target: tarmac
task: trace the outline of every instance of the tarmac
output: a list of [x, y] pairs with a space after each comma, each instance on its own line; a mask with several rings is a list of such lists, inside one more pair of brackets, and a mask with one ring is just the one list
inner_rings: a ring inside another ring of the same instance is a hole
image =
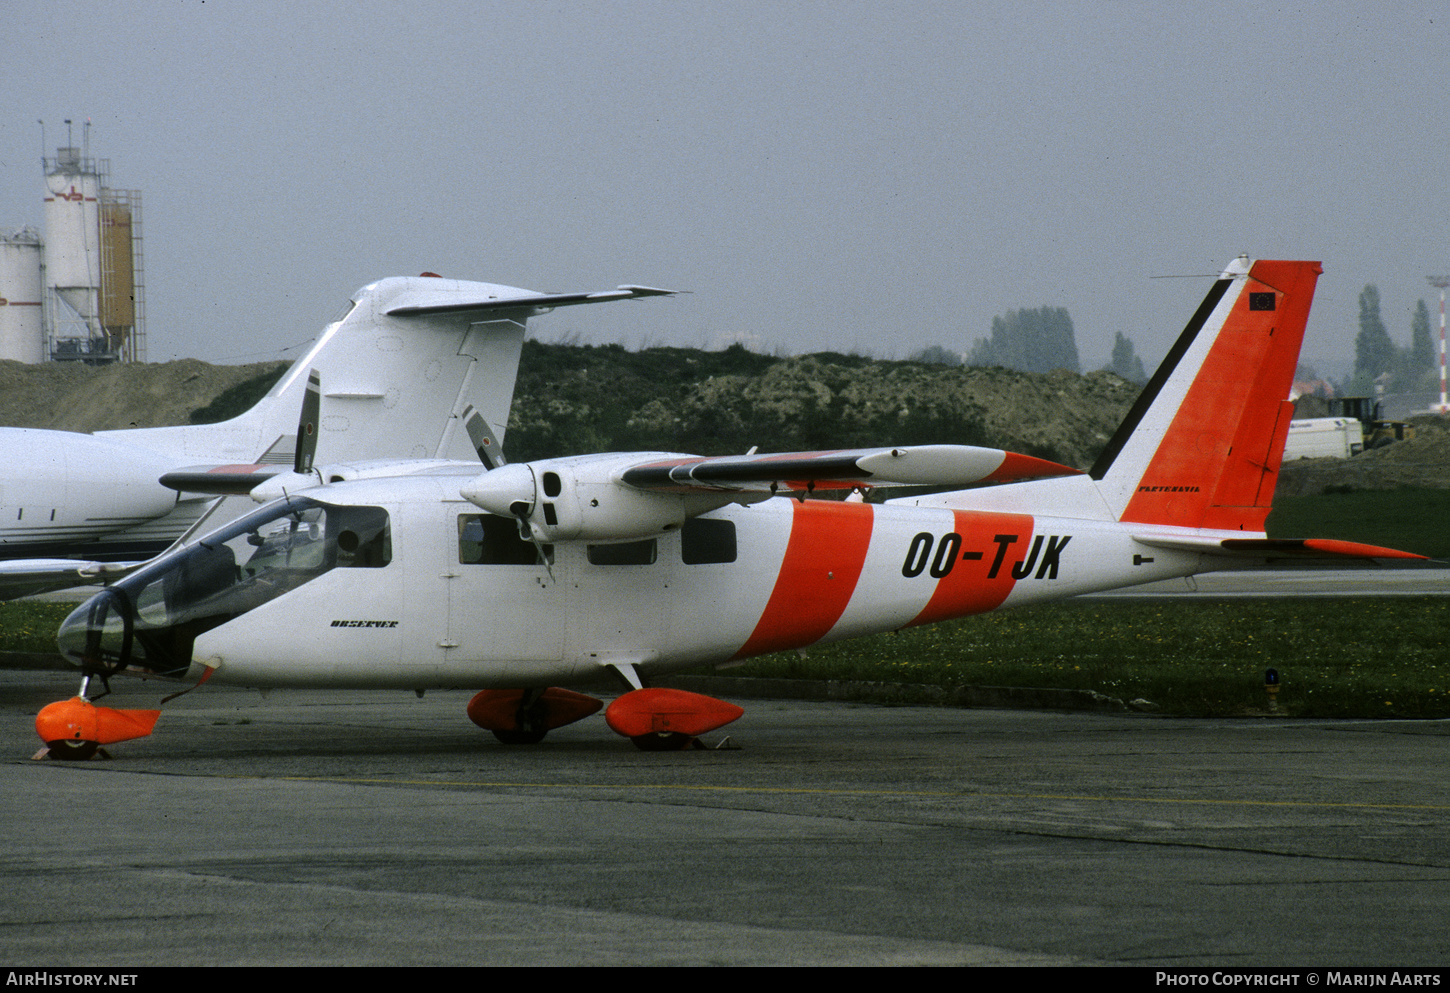
[[[832, 701], [755, 700], [702, 750], [643, 754], [592, 717], [532, 746], [502, 746], [466, 720], [467, 693], [254, 692], [208, 686], [168, 704], [153, 736], [112, 746], [109, 761], [32, 761], [35, 710], [76, 690], [72, 673], [0, 670], [0, 722], [9, 757], [0, 764], [0, 804], [7, 836], [0, 900], [0, 956], [30, 966], [295, 965], [1130, 965], [1155, 967], [1443, 966], [1450, 906], [1450, 775], [1446, 771], [1447, 722], [1163, 719], [1152, 715], [877, 705]], [[130, 681], [107, 704], [152, 707], [165, 689]]]

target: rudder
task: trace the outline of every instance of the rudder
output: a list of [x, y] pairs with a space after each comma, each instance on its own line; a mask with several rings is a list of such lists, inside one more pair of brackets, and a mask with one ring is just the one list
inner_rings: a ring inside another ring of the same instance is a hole
[[1288, 399], [1317, 278], [1323, 269], [1317, 261], [1252, 261], [1242, 257], [1225, 269], [1091, 471], [1114, 514], [1122, 521], [1210, 529], [1261, 532], [1270, 505], [1293, 408]]

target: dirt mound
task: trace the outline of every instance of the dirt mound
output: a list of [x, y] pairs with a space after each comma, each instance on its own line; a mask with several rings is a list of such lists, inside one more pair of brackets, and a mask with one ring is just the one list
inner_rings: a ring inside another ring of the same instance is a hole
[[[1036, 374], [998, 368], [949, 367], [821, 355], [784, 359], [739, 355], [728, 373], [721, 366], [731, 354], [674, 349], [637, 353], [552, 346], [525, 352], [510, 428], [510, 447], [529, 458], [603, 450], [666, 449], [725, 455], [758, 444], [765, 450], [944, 441], [989, 445], [1040, 455], [1082, 468], [1089, 467], [1135, 398], [1139, 387], [1109, 372]], [[182, 424], [229, 389], [284, 367], [282, 362], [216, 366], [190, 359], [167, 363], [100, 367], [63, 363], [28, 365], [0, 360], [0, 425], [83, 431]], [[1416, 418], [1417, 437], [1351, 458], [1302, 460], [1282, 467], [1279, 495], [1317, 494], [1332, 485], [1372, 490], [1414, 486], [1450, 488], [1450, 420], [1431, 415]], [[531, 433], [546, 450], [529, 452]]]
[[1283, 465], [1275, 495], [1296, 496], [1317, 494], [1332, 486], [1371, 490], [1404, 487], [1450, 488], [1450, 421], [1435, 415], [1425, 415], [1411, 419], [1417, 431], [1414, 438], [1367, 451], [1348, 459], [1324, 458], [1300, 460]]
[[143, 428], [187, 423], [192, 412], [206, 406], [227, 389], [279, 367], [282, 363], [261, 363], [246, 365], [211, 365], [191, 358], [167, 363], [92, 367], [77, 363], [54, 363], [27, 365], [11, 361], [0, 361], [0, 425], [89, 432], [134, 427]]
[[1138, 387], [1110, 373], [1029, 373], [999, 368], [955, 367], [824, 353], [788, 358], [659, 348], [631, 354], [617, 349], [568, 349], [552, 346], [525, 349], [508, 435], [515, 460], [552, 457], [584, 451], [666, 450], [711, 455], [741, 453], [758, 446], [761, 451], [800, 451], [836, 448], [950, 443], [1001, 447], [1085, 468], [1092, 463], [1137, 395]]
[[1142, 387], [1104, 370], [1081, 375], [1061, 370], [1042, 375], [1002, 369], [968, 368], [956, 371], [961, 380], [956, 388], [981, 406], [986, 427], [1008, 450], [1053, 453], [1059, 461], [1083, 469], [1090, 468], [1138, 395]]

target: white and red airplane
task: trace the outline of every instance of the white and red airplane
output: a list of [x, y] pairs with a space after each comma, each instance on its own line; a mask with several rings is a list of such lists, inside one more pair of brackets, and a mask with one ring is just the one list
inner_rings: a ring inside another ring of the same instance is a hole
[[372, 458], [470, 458], [470, 438], [457, 428], [470, 406], [501, 442], [509, 412], [527, 318], [556, 307], [665, 294], [635, 285], [588, 294], [549, 294], [494, 284], [426, 276], [388, 278], [363, 287], [260, 402], [242, 415], [219, 424], [108, 431], [95, 434], [0, 427], [0, 599], [95, 581], [164, 550], [195, 525], [210, 530], [236, 515], [233, 501], [217, 501], [217, 489], [184, 489], [185, 480], [218, 468], [258, 480], [294, 465], [297, 418], [311, 371], [319, 373], [326, 389], [320, 414], [314, 410], [312, 440], [330, 460], [344, 462]]
[[[84, 672], [80, 695], [43, 710], [36, 727], [52, 754], [85, 755], [103, 744], [149, 733], [158, 712], [96, 708], [86, 695], [93, 681], [122, 671], [261, 687], [481, 688], [467, 709], [474, 721], [506, 742], [528, 742], [600, 708], [600, 701], [562, 687], [612, 681], [629, 688], [605, 712], [610, 727], [646, 748], [679, 747], [742, 713], [722, 700], [644, 685], [656, 675], [844, 638], [1285, 557], [1408, 558], [1408, 553], [1334, 540], [1267, 538], [1263, 530], [1293, 409], [1287, 400], [1319, 268], [1318, 262], [1238, 260], [1226, 267], [1090, 473], [992, 449], [942, 446], [706, 458], [666, 453], [589, 455], [480, 469], [478, 463], [343, 466], [274, 478], [252, 495], [280, 498], [133, 574], [79, 607], [60, 629], [60, 650]], [[991, 485], [872, 503], [813, 498], [814, 490], [887, 484], [970, 486]]]

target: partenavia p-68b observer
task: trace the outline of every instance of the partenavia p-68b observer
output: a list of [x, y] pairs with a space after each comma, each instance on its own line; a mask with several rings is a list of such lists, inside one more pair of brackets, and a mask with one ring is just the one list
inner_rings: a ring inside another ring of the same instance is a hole
[[[88, 688], [122, 671], [253, 686], [481, 690], [467, 708], [474, 721], [506, 742], [529, 743], [600, 708], [600, 701], [564, 687], [613, 682], [628, 690], [604, 714], [610, 727], [646, 748], [680, 747], [742, 713], [726, 701], [646, 685], [656, 675], [834, 640], [1196, 573], [1293, 557], [1410, 558], [1408, 553], [1329, 539], [1269, 539], [1263, 530], [1292, 413], [1288, 397], [1320, 264], [1240, 259], [1224, 270], [1090, 472], [987, 448], [932, 446], [705, 458], [671, 453], [585, 455], [512, 465], [499, 460], [334, 466], [273, 477], [252, 492], [263, 507], [147, 565], [77, 608], [60, 629], [59, 647], [84, 673], [80, 696], [43, 710], [36, 726], [54, 754], [87, 754], [99, 745], [149, 733], [158, 711], [115, 711], [88, 702]], [[813, 498], [817, 490], [892, 485], [971, 486], [998, 484], [891, 500], [883, 504]], [[473, 418], [472, 439], [486, 449], [486, 430]]]

